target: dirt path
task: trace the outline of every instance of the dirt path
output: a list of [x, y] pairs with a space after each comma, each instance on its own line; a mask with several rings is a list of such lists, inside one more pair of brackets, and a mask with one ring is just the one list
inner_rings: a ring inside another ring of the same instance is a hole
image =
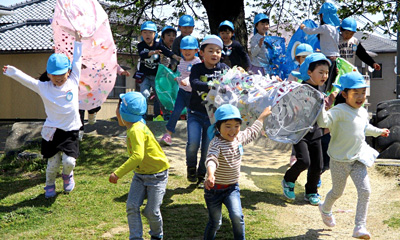
[[[306, 174], [304, 171], [300, 176], [296, 185], [296, 201], [292, 202], [286, 202], [282, 196], [283, 205], [271, 205], [271, 209], [277, 212], [277, 224], [281, 226], [286, 226], [290, 233], [291, 239], [353, 239], [351, 235], [354, 227], [355, 209], [357, 198], [356, 188], [349, 177], [344, 194], [335, 204], [333, 210], [336, 218], [337, 226], [333, 228], [325, 227], [322, 221], [317, 207], [309, 205], [303, 200], [304, 196], [304, 186], [306, 182]], [[288, 166], [290, 151], [290, 146], [271, 144], [267, 141], [261, 139], [258, 143], [245, 146], [245, 154], [243, 160], [241, 179], [241, 188], [247, 188], [251, 189], [271, 192], [277, 194], [282, 194], [280, 183]], [[391, 239], [396, 240], [400, 239], [400, 230], [394, 230], [385, 225], [383, 221], [388, 219], [393, 213], [391, 209], [393, 203], [400, 200], [400, 189], [393, 178], [387, 178], [378, 173], [373, 167], [369, 171], [372, 190], [370, 201], [367, 225], [367, 229], [371, 232], [373, 239]], [[182, 139], [174, 138], [174, 144], [170, 147], [162, 147], [169, 158], [172, 166], [171, 171], [181, 174], [186, 172], [184, 151], [185, 143]], [[324, 199], [331, 186], [331, 178], [329, 170], [322, 175], [322, 185], [319, 192]]]

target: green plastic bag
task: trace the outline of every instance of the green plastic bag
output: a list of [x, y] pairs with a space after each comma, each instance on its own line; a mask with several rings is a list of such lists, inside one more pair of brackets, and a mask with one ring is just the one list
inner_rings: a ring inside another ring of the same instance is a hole
[[[340, 82], [339, 80], [341, 76], [347, 73], [358, 71], [356, 67], [346, 60], [340, 57], [339, 56], [336, 60], [336, 64], [338, 71], [338, 73], [335, 79], [335, 84], [340, 84]], [[336, 87], [333, 87], [330, 93], [336, 90]]]
[[178, 72], [175, 73], [170, 69], [161, 64], [159, 64], [158, 69], [155, 80], [155, 88], [158, 98], [163, 106], [164, 106], [166, 110], [173, 111], [177, 95], [179, 90], [179, 86], [175, 78], [179, 76], [181, 74]]

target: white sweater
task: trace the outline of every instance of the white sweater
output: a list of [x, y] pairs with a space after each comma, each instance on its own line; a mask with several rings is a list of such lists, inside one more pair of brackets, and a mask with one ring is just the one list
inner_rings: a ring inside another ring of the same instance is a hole
[[321, 51], [325, 56], [329, 57], [333, 56], [338, 57], [340, 56], [339, 51], [338, 44], [339, 46], [339, 32], [337, 28], [333, 26], [328, 24], [323, 24], [325, 25], [322, 25], [317, 28], [309, 28], [305, 27], [303, 30], [305, 33], [310, 35], [313, 34], [320, 34], [320, 43]]
[[362, 107], [357, 109], [352, 107], [345, 103], [339, 104], [327, 111], [324, 108], [317, 120], [318, 125], [322, 128], [329, 128], [331, 136], [331, 138], [328, 149], [328, 155], [334, 160], [342, 162], [351, 162], [359, 159], [359, 155], [362, 150], [369, 148], [369, 147], [365, 141], [365, 136], [372, 136], [376, 137], [382, 134], [384, 129], [377, 128], [369, 124], [369, 118], [367, 110]]
[[56, 86], [50, 81], [42, 82], [29, 76], [13, 66], [7, 66], [7, 70], [4, 74], [12, 78], [39, 94], [43, 101], [47, 117], [44, 126], [49, 127], [53, 127], [61, 129], [65, 131], [77, 130], [81, 127], [81, 123], [79, 113], [78, 89], [81, 70], [82, 42], [75, 42], [72, 66], [72, 70], [66, 82], [61, 86]]

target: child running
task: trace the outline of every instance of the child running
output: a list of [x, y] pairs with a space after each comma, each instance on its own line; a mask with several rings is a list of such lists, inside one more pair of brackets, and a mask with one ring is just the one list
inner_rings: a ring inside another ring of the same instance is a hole
[[[320, 201], [320, 196], [317, 189], [318, 183], [320, 179], [320, 175], [323, 165], [323, 158], [322, 153], [321, 138], [323, 135], [323, 131], [316, 123], [310, 132], [305, 135], [294, 147], [296, 154], [297, 161], [286, 172], [282, 184], [284, 196], [291, 200], [295, 200], [295, 191], [294, 193], [295, 182], [300, 174], [304, 171], [308, 169], [307, 180], [305, 187], [305, 193], [304, 200], [308, 202], [312, 205], [318, 205]], [[329, 69], [331, 62], [321, 53], [314, 53], [307, 56], [300, 67], [300, 72], [294, 75], [304, 81], [305, 83], [318, 90], [323, 86], [328, 78]]]
[[209, 215], [209, 221], [205, 229], [204, 240], [211, 240], [215, 239], [216, 234], [222, 223], [222, 203], [227, 207], [232, 224], [232, 228], [235, 240], [245, 239], [245, 227], [244, 218], [241, 205], [239, 183], [240, 168], [243, 152], [243, 146], [249, 143], [255, 139], [261, 131], [265, 118], [271, 114], [271, 107], [265, 108], [253, 125], [244, 131], [240, 131], [242, 120], [241, 115], [237, 107], [229, 104], [224, 104], [215, 111], [215, 115], [216, 123], [210, 126], [207, 137], [212, 138], [208, 152], [206, 162], [207, 172], [205, 184], [205, 192], [204, 197], [206, 202]]
[[68, 193], [71, 192], [75, 186], [73, 171], [79, 154], [79, 141], [78, 137], [81, 124], [79, 113], [78, 91], [81, 68], [82, 45], [80, 33], [76, 32], [75, 37], [73, 59], [72, 64], [66, 55], [54, 53], [49, 58], [47, 64], [47, 75], [50, 81], [39, 81], [27, 75], [18, 69], [12, 66], [4, 66], [3, 73], [39, 94], [43, 101], [47, 117], [42, 129], [41, 136], [42, 136], [41, 153], [47, 160], [45, 198], [51, 198], [56, 196], [56, 177], [61, 164], [63, 165], [62, 175], [64, 192]]
[[387, 137], [390, 133], [388, 129], [383, 129], [377, 128], [369, 124], [368, 112], [362, 106], [366, 98], [366, 88], [369, 87], [360, 73], [356, 72], [351, 72], [340, 77], [340, 81], [341, 85], [334, 85], [342, 91], [343, 102], [338, 99], [335, 106], [327, 111], [323, 110], [319, 116], [317, 121], [319, 126], [329, 128], [331, 135], [331, 140], [329, 144], [328, 153], [331, 159], [330, 166], [332, 181], [332, 188], [328, 193], [324, 203], [319, 205], [319, 209], [324, 223], [330, 227], [334, 227], [336, 223], [332, 211], [333, 204], [343, 193], [346, 183], [347, 177], [351, 177], [357, 189], [358, 196], [353, 237], [361, 239], [370, 239], [371, 235], [366, 228], [367, 211], [371, 189], [367, 169], [366, 167], [372, 165], [378, 154], [378, 152], [369, 146], [365, 140], [365, 136], [380, 136]]
[[180, 62], [178, 66], [178, 71], [181, 75], [177, 79], [179, 85], [179, 89], [177, 97], [175, 102], [174, 109], [166, 126], [166, 132], [161, 139], [160, 142], [161, 143], [168, 146], [172, 145], [172, 134], [175, 133], [175, 128], [178, 120], [184, 108], [189, 106], [189, 103], [192, 91], [189, 80], [189, 76], [191, 72], [192, 66], [198, 63], [201, 63], [201, 60], [195, 56], [198, 51], [198, 41], [195, 37], [191, 36], [187, 36], [182, 39], [180, 46], [181, 53], [183, 57]]
[[120, 96], [120, 102], [116, 110], [116, 113], [119, 125], [127, 127], [127, 149], [130, 156], [128, 160], [109, 176], [109, 182], [116, 184], [118, 180], [129, 172], [133, 170], [134, 174], [128, 196], [126, 206], [127, 216], [130, 234], [129, 239], [143, 239], [143, 232], [140, 208], [146, 196], [147, 200], [146, 206], [143, 210], [143, 214], [147, 219], [150, 226], [150, 230], [151, 240], [159, 240], [163, 238], [163, 222], [160, 210], [168, 179], [168, 170], [170, 166], [168, 160], [153, 134], [146, 125], [143, 116], [147, 110], [147, 105], [146, 100], [143, 95], [137, 92], [129, 92]]
[[[165, 26], [161, 31], [161, 44], [167, 48], [172, 51], [172, 45], [174, 41], [176, 38], [177, 32], [175, 28], [171, 26]], [[172, 58], [167, 57], [163, 54], [159, 54], [161, 55], [160, 59], [161, 57], [160, 63], [167, 67], [170, 67], [171, 59]]]

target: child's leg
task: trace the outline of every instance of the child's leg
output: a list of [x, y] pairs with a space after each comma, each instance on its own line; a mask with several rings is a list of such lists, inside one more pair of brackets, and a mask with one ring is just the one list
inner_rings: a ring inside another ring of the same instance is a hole
[[150, 78], [153, 76], [146, 76], [143, 81], [140, 85], [140, 91], [145, 98], [148, 99], [150, 96], [151, 81], [153, 80], [154, 83], [154, 78]]
[[230, 192], [231, 191], [229, 195], [225, 198], [224, 203], [227, 208], [229, 212], [229, 216], [231, 220], [232, 224], [232, 227], [234, 235], [234, 239], [245, 239], [245, 224], [242, 209], [240, 197], [240, 190], [238, 184], [236, 184], [228, 188]]
[[181, 113], [185, 107], [185, 98], [187, 94], [192, 94], [181, 89], [179, 89], [175, 103], [174, 109], [166, 126], [166, 129], [171, 132], [175, 134], [175, 130], [176, 124], [180, 117]]
[[68, 154], [63, 153], [62, 156], [63, 172], [61, 172], [65, 175], [70, 175], [74, 168], [76, 163], [76, 159], [73, 157], [66, 155]]
[[353, 165], [352, 172], [351, 170], [350, 175], [357, 189], [358, 194], [357, 207], [355, 221], [355, 226], [366, 226], [366, 223], [368, 207], [371, 190], [369, 178], [366, 166], [359, 161], [355, 161]]
[[145, 197], [146, 189], [143, 183], [142, 174], [137, 174], [135, 173], [134, 177], [133, 177], [126, 204], [126, 208], [128, 223], [130, 234], [129, 239], [142, 239], [143, 234], [142, 223], [141, 219], [140, 208], [143, 203]]
[[328, 193], [323, 204], [322, 209], [325, 213], [328, 213], [332, 211], [332, 207], [334, 203], [337, 199], [341, 197], [345, 188], [347, 179], [350, 173], [351, 169], [351, 163], [341, 162], [335, 161], [331, 161], [330, 166], [332, 182], [332, 188]]
[[287, 182], [295, 183], [295, 182], [300, 174], [305, 170], [309, 168], [310, 164], [310, 159], [308, 145], [307, 140], [303, 139], [298, 143], [294, 145], [293, 145], [295, 149], [296, 153], [296, 156], [297, 160], [295, 164], [287, 170], [283, 179]]
[[321, 141], [322, 140], [318, 139], [316, 140], [310, 141], [308, 145], [308, 149], [310, 158], [310, 164], [308, 169], [307, 178], [307, 182], [305, 186], [305, 193], [308, 194], [313, 194], [318, 192], [317, 187], [320, 177], [321, 172], [323, 165], [323, 157], [322, 150]]
[[191, 113], [189, 110], [187, 124], [188, 125], [187, 130], [188, 139], [186, 147], [186, 164], [188, 168], [197, 168], [197, 155], [200, 145], [202, 127], [203, 123], [202, 122], [202, 118], [196, 113]]
[[198, 177], [201, 182], [202, 179], [203, 181], [206, 174], [205, 159], [206, 161], [208, 150], [209, 144], [211, 140], [209, 138], [207, 134], [207, 131], [211, 124], [207, 114], [206, 113], [203, 117], [202, 135], [201, 152], [201, 156], [197, 173], [198, 173]]
[[155, 174], [150, 174], [144, 177], [145, 179], [145, 184], [147, 188], [147, 203], [144, 209], [143, 214], [148, 220], [150, 227], [150, 232], [149, 232], [152, 237], [163, 238], [163, 223], [162, 216], [160, 211], [160, 207], [166, 190], [166, 186], [168, 181], [168, 170], [162, 172]]
[[58, 152], [58, 153], [48, 159], [46, 173], [46, 186], [50, 186], [55, 185], [56, 177], [60, 167], [61, 163], [61, 152]]
[[215, 239], [216, 233], [219, 229], [222, 223], [222, 211], [221, 213], [222, 206], [223, 200], [224, 202], [225, 195], [223, 194], [226, 189], [220, 190], [213, 189], [209, 190], [205, 190], [204, 196], [209, 216], [209, 220], [206, 226], [204, 236], [204, 240], [211, 240]]

